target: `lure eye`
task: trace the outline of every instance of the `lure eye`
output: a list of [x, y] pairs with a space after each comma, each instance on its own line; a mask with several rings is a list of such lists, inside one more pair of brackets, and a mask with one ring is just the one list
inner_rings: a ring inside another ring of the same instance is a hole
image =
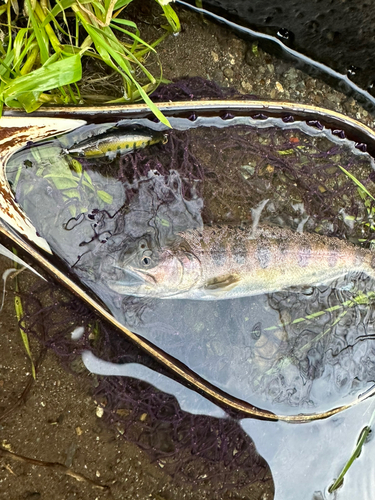
[[147, 257], [143, 257], [142, 260], [142, 264], [145, 266], [149, 266], [151, 263], [151, 258]]

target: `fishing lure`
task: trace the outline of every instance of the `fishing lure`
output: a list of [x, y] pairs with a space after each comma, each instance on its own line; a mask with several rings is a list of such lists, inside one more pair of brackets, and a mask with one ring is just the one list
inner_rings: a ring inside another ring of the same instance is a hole
[[167, 143], [167, 136], [163, 132], [157, 131], [143, 127], [115, 127], [105, 132], [89, 138], [75, 145], [71, 148], [63, 151], [74, 157], [96, 158], [105, 156], [111, 159], [115, 158], [117, 155], [129, 153], [137, 149], [141, 149], [153, 144], [160, 143]]

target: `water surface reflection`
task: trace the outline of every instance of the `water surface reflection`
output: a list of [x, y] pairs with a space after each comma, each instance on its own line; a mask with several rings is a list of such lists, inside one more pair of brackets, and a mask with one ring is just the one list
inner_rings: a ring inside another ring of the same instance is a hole
[[[372, 265], [370, 248], [373, 231], [373, 200], [344, 172], [353, 172], [366, 186], [367, 192], [374, 192], [374, 159], [354, 143], [314, 122], [286, 123], [281, 119], [263, 117], [259, 118], [238, 117], [231, 119], [201, 117], [194, 121], [178, 118], [171, 121], [175, 129], [167, 134], [169, 140], [123, 154], [95, 158], [75, 157], [67, 153], [97, 134], [110, 133], [111, 127], [128, 127], [130, 119], [118, 124], [90, 125], [44, 144], [28, 147], [13, 157], [8, 166], [7, 174], [17, 200], [53, 250], [106, 305], [118, 320], [178, 360], [217, 388], [252, 405], [282, 416], [323, 413], [339, 406], [354, 403], [374, 386], [374, 323]], [[236, 293], [246, 272], [252, 276], [249, 282], [260, 276], [258, 289]], [[164, 126], [144, 120], [133, 121], [139, 126], [162, 132]], [[229, 233], [227, 240], [205, 240], [204, 233]], [[197, 290], [198, 297], [189, 293], [204, 275], [209, 276]], [[167, 273], [176, 288], [165, 285]], [[186, 236], [195, 233], [194, 245]], [[341, 263], [340, 272], [331, 271]]]

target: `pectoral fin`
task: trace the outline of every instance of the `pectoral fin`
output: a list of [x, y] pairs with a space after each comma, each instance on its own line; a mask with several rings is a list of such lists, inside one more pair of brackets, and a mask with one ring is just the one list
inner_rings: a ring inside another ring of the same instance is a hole
[[213, 278], [207, 281], [204, 286], [204, 289], [220, 293], [221, 292], [225, 292], [231, 290], [239, 281], [239, 276], [235, 274], [228, 274]]

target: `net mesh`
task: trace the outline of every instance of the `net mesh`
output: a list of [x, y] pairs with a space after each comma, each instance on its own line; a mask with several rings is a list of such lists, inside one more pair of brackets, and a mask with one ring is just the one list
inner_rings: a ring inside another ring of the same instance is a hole
[[[233, 223], [251, 222], [254, 216], [252, 209], [266, 198], [270, 200], [264, 214], [264, 221], [297, 229], [306, 213], [306, 226], [309, 231], [347, 238], [360, 238], [365, 246], [371, 239], [373, 206], [371, 199], [365, 206], [358, 196], [358, 187], [339, 168], [338, 163], [349, 171], [354, 169], [362, 184], [372, 192], [374, 175], [367, 158], [356, 156], [322, 137], [311, 137], [295, 129], [279, 130], [274, 127], [260, 130], [234, 126], [226, 128], [170, 132], [167, 143], [153, 146], [152, 156], [145, 150], [137, 150], [121, 157], [109, 165], [107, 160], [96, 161], [96, 168], [106, 165], [125, 187], [127, 204], [119, 214], [124, 213], [138, 194], [134, 184], [152, 170], [165, 177], [177, 169], [182, 182], [182, 197], [189, 201], [198, 194], [206, 201], [202, 215], [204, 223], [220, 222]], [[103, 405], [105, 419], [125, 438], [135, 442], [150, 455], [151, 459], [159, 461], [176, 482], [182, 481], [211, 492], [214, 499], [221, 491], [238, 491], [256, 482], [272, 481], [268, 466], [256, 451], [253, 443], [240, 427], [237, 414], [225, 419], [189, 414], [181, 409], [176, 399], [139, 380], [123, 377], [93, 377], [92, 396]], [[23, 297], [25, 313], [26, 331], [58, 356], [66, 368], [78, 374], [82, 371], [79, 359], [83, 350], [88, 349], [101, 358], [116, 363], [139, 363], [172, 377], [165, 369], [100, 319], [76, 298], [50, 282], [27, 291]], [[155, 102], [212, 98], [247, 98], [255, 96], [238, 96], [233, 89], [221, 89], [214, 83], [195, 77], [161, 87], [151, 96]], [[77, 324], [83, 325], [85, 333], [80, 341], [72, 341], [71, 332]], [[363, 222], [358, 226], [348, 224], [344, 214]], [[115, 232], [121, 234], [123, 230], [119, 216]], [[82, 158], [83, 168], [93, 168], [92, 163]]]
[[[125, 439], [135, 443], [148, 454], [151, 460], [158, 462], [177, 484], [186, 483], [216, 499], [218, 492], [235, 491], [245, 499], [250, 487], [255, 483], [272, 483], [268, 466], [256, 450], [253, 442], [234, 418], [222, 419], [201, 415], [193, 415], [182, 410], [174, 396], [164, 393], [143, 381], [127, 377], [92, 376], [91, 396], [104, 408], [103, 418]], [[80, 301], [52, 283], [37, 284], [25, 294], [21, 294], [27, 327], [27, 333], [38, 340], [42, 346], [53, 351], [66, 369], [79, 376], [86, 370], [82, 367], [81, 353], [87, 349], [103, 359], [117, 363], [140, 363], [168, 376], [173, 377], [168, 371], [100, 319]], [[71, 340], [71, 333], [78, 321], [84, 327], [85, 333], [79, 341]], [[67, 317], [71, 318], [70, 322], [65, 321]]]

